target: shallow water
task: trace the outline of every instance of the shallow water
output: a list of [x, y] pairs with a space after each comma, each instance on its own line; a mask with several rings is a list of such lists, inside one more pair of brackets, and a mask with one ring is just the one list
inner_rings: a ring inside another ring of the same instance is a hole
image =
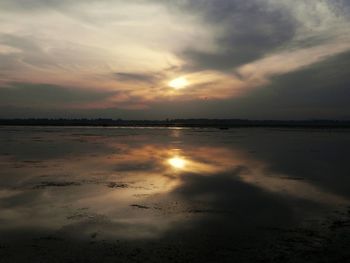
[[251, 251], [261, 251], [268, 243], [276, 244], [274, 229], [298, 229], [309, 224], [322, 224], [329, 213], [350, 204], [350, 170], [349, 166], [350, 146], [350, 130], [264, 129], [260, 128], [221, 130], [207, 129], [127, 128], [31, 127], [1, 127], [0, 133], [0, 256], [7, 262], [27, 262], [40, 260], [54, 262], [61, 262], [74, 259], [87, 262], [96, 256], [101, 260], [111, 262], [117, 258], [121, 261], [180, 261], [223, 262], [234, 257], [249, 260]]

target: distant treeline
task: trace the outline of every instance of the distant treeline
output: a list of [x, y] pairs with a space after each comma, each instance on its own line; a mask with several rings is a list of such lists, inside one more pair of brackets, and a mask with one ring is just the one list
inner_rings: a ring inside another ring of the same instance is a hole
[[132, 126], [139, 127], [213, 127], [223, 129], [238, 127], [289, 127], [312, 128], [325, 128], [329, 127], [336, 128], [350, 128], [350, 121], [328, 120], [304, 120], [300, 121], [286, 120], [256, 120], [234, 119], [178, 119], [156, 120], [134, 120], [112, 119], [0, 119], [0, 125], [5, 126], [88, 126], [117, 127], [130, 127]]

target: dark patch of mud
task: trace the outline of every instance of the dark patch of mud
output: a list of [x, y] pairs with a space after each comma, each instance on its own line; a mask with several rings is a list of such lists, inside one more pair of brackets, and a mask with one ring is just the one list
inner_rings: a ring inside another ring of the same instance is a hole
[[107, 182], [106, 185], [108, 188], [115, 188], [113, 189], [120, 188], [128, 188], [129, 186], [129, 185], [125, 183], [111, 182]]
[[135, 204], [131, 204], [133, 205], [129, 205], [132, 207], [142, 209], [150, 209], [152, 208], [144, 205]]
[[75, 186], [79, 186], [82, 184], [77, 182], [72, 182], [66, 181], [60, 182], [48, 181], [46, 182], [42, 182], [39, 184], [33, 187], [33, 189], [43, 189], [49, 187], [64, 187]]

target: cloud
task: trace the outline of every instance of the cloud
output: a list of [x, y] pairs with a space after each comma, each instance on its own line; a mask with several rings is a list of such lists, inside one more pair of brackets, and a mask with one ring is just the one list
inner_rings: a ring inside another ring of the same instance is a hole
[[[12, 10], [27, 12], [30, 12], [34, 10], [39, 10], [58, 7], [63, 7], [67, 6], [69, 7], [75, 4], [83, 2], [85, 1], [80, 0], [73, 1], [67, 0], [2, 0], [0, 4], [1, 7], [5, 9]], [[95, 1], [97, 0], [84, 0], [86, 1], [84, 2], [90, 3]]]
[[[213, 0], [137, 0], [133, 1], [109, 0], [68, 1], [48, 0], [2, 0], [0, 4], [0, 86], [13, 83], [44, 83], [62, 89], [62, 95], [67, 93], [65, 86], [82, 94], [84, 89], [89, 96], [98, 98], [97, 94], [105, 94], [105, 97], [80, 104], [76, 106], [105, 109], [121, 108], [133, 110], [156, 107], [163, 103], [171, 107], [172, 102], [187, 105], [182, 111], [188, 110], [190, 115], [199, 104], [216, 105], [217, 101], [241, 97], [255, 89], [267, 87], [276, 77], [296, 72], [313, 64], [319, 63], [350, 49], [349, 24], [350, 7], [347, 0], [321, 0], [317, 1], [291, 0]], [[185, 89], [176, 92], [167, 86], [170, 80], [181, 76], [187, 78], [191, 84]], [[21, 94], [22, 104], [33, 108], [39, 105], [29, 95], [27, 103]], [[8, 100], [0, 100], [1, 105], [17, 105], [18, 99], [7, 96]], [[212, 113], [224, 111], [213, 106]], [[174, 106], [173, 113], [180, 111]], [[195, 103], [193, 107], [187, 103]]]
[[341, 0], [337, 5], [325, 0], [314, 2], [282, 0], [245, 1], [237, 0], [232, 1], [224, 0], [218, 1], [175, 1], [177, 7], [195, 13], [201, 17], [204, 25], [211, 25], [207, 28], [214, 30], [216, 49], [208, 51], [197, 50], [195, 46], [191, 46], [183, 50], [179, 55], [186, 61], [185, 70], [201, 70], [205, 69], [222, 70], [230, 70], [245, 64], [282, 51], [295, 52], [298, 48], [316, 47], [322, 44], [327, 44], [348, 33], [349, 23], [338, 10], [347, 6]]
[[[55, 66], [56, 67], [58, 66], [53, 57], [49, 53], [44, 51], [44, 47], [42, 47], [38, 41], [33, 37], [19, 36], [11, 34], [2, 34], [0, 37], [0, 44], [2, 44], [9, 48], [3, 52], [0, 56], [8, 58], [8, 60], [0, 62], [0, 66], [4, 69], [10, 65], [19, 69], [26, 67], [35, 67], [42, 68]], [[10, 67], [10, 69], [14, 69]]]
[[[347, 70], [350, 66], [350, 53], [347, 52], [310, 66], [300, 70], [283, 75], [274, 77], [271, 82], [260, 89], [252, 92], [248, 97], [250, 97], [250, 111], [253, 115], [254, 108], [252, 107], [254, 103], [259, 103], [262, 113], [277, 118], [284, 116], [288, 118], [333, 118], [350, 119], [350, 107], [347, 99], [350, 95], [349, 84], [350, 86], [350, 78]], [[273, 110], [278, 108], [278, 111]]]
[[128, 82], [141, 82], [152, 83], [156, 80], [156, 76], [151, 74], [146, 74], [132, 73], [118, 72], [113, 75], [117, 78], [117, 80]]
[[[209, 100], [184, 98], [180, 100], [174, 100], [154, 101], [151, 107], [127, 109], [129, 105], [140, 103], [143, 98], [133, 97], [125, 97], [123, 101], [111, 103], [105, 107], [72, 109], [69, 112], [70, 116], [79, 117], [95, 117], [142, 119], [189, 118], [235, 118], [268, 119], [350, 119], [350, 106], [348, 102], [349, 94], [350, 77], [347, 70], [350, 66], [350, 53], [346, 52], [326, 59], [291, 72], [273, 76], [259, 88], [247, 90], [244, 95], [232, 98], [222, 97]], [[52, 108], [44, 110], [32, 107], [44, 104], [45, 92], [49, 92], [44, 85], [40, 91], [26, 93], [24, 87], [12, 93], [11, 97], [0, 89], [0, 105], [7, 105], [12, 101], [18, 102], [12, 107], [0, 108], [1, 117], [35, 117], [66, 116], [63, 109]], [[107, 103], [112, 95], [103, 93], [99, 95], [94, 93], [91, 95], [98, 103]], [[52, 93], [50, 103], [56, 105], [55, 93]], [[90, 104], [86, 100], [80, 99], [78, 94], [76, 100], [83, 104]], [[64, 94], [57, 97], [71, 96], [69, 92], [63, 91]], [[62, 105], [68, 104], [65, 99], [58, 99]], [[24, 108], [25, 103], [32, 106], [31, 108]], [[56, 87], [56, 92], [60, 92], [61, 87]], [[30, 100], [31, 96], [37, 99]], [[87, 96], [83, 90], [82, 95]]]
[[217, 1], [187, 1], [183, 8], [189, 9], [193, 12], [198, 12], [205, 23], [210, 23], [217, 32], [215, 37], [217, 48], [215, 51], [208, 52], [197, 50], [195, 46], [189, 47], [181, 53], [187, 63], [185, 67], [191, 70], [205, 69], [228, 70], [261, 57], [265, 54], [279, 47], [290, 40], [294, 37], [297, 24], [295, 19], [284, 9], [272, 6], [263, 1], [246, 1], [236, 0], [232, 1], [222, 0]]
[[26, 107], [47, 108], [51, 109], [56, 108], [73, 108], [82, 105], [102, 101], [111, 96], [112, 92], [100, 92], [92, 90], [85, 90], [46, 84], [16, 83], [12, 83], [7, 86], [0, 88], [0, 104], [15, 107]]

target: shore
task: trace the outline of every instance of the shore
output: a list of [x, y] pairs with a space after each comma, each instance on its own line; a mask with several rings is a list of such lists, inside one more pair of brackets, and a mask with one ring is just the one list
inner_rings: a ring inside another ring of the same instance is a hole
[[256, 127], [297, 128], [350, 128], [350, 121], [334, 120], [256, 120], [234, 119], [184, 119], [150, 120], [133, 120], [111, 119], [0, 119], [0, 126], [77, 126], [84, 127], [82, 126], [98, 127], [177, 127], [200, 128], [218, 128], [220, 129]]

